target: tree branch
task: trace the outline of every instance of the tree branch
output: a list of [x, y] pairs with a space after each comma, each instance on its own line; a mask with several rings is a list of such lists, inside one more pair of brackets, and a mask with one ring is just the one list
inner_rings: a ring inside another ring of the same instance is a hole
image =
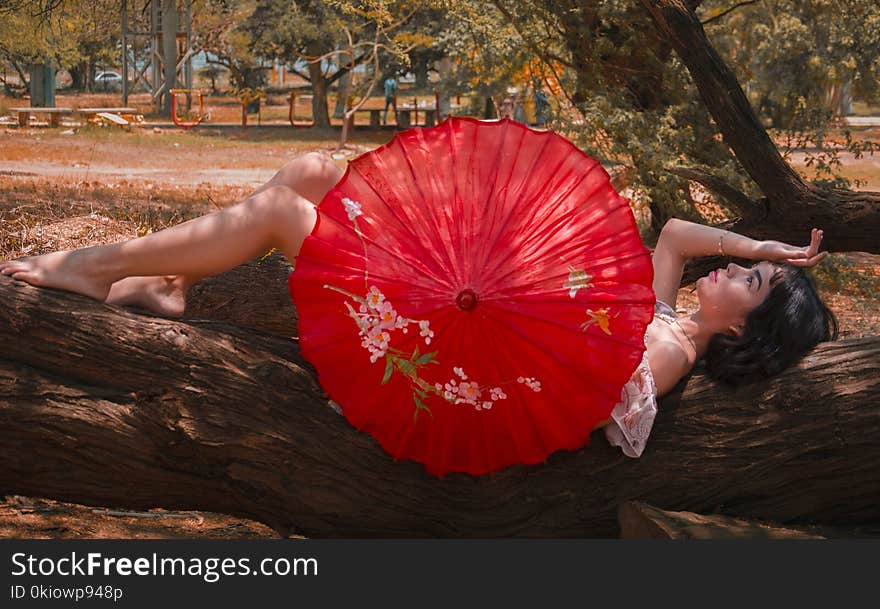
[[683, 178], [697, 182], [705, 187], [717, 196], [723, 199], [745, 216], [751, 216], [758, 212], [761, 208], [760, 204], [750, 199], [747, 195], [716, 176], [697, 168], [677, 167], [667, 168], [668, 172]]
[[705, 20], [701, 21], [704, 26], [724, 17], [735, 10], [742, 7], [750, 5], [755, 4], [762, 0], [746, 0], [748, 1], [741, 2]]

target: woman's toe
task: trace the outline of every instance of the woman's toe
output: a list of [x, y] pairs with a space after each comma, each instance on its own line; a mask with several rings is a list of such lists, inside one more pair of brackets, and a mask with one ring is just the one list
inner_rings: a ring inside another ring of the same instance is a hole
[[0, 268], [0, 274], [7, 275], [11, 275], [16, 272], [21, 270], [13, 261], [8, 263], [4, 263]]
[[18, 281], [22, 281], [28, 283], [32, 285], [38, 285], [38, 274], [34, 272], [25, 270], [20, 270], [11, 274], [12, 278]]

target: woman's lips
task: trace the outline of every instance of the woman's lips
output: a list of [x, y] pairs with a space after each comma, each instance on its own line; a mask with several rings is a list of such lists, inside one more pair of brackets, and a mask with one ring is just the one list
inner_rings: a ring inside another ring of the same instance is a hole
[[717, 282], [717, 270], [711, 272], [712, 281], [715, 282]]

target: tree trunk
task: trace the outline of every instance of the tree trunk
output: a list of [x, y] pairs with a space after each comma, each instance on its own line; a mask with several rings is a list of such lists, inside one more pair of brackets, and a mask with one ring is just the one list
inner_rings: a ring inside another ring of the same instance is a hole
[[71, 89], [75, 91], [85, 91], [87, 87], [88, 77], [88, 64], [85, 60], [68, 69], [71, 79]]
[[347, 106], [350, 89], [351, 75], [352, 75], [351, 71], [347, 71], [338, 79], [337, 96], [337, 100], [333, 115], [334, 118], [344, 119]]
[[832, 538], [877, 537], [880, 533], [880, 527], [782, 527], [775, 524], [722, 516], [709, 516], [686, 512], [665, 511], [641, 502], [626, 502], [620, 506], [618, 513], [621, 531], [621, 538], [636, 539], [825, 539]]
[[[308, 65], [310, 82], [313, 93], [312, 102], [312, 112], [315, 127], [328, 130], [331, 126], [328, 109], [327, 92], [327, 81], [324, 76], [321, 64], [320, 62], [309, 62]], [[318, 51], [315, 56], [322, 55]]]
[[659, 30], [664, 33], [690, 72], [703, 100], [737, 159], [766, 196], [762, 202], [738, 208], [743, 218], [733, 226], [733, 230], [760, 239], [768, 238], [797, 243], [803, 242], [811, 227], [821, 227], [824, 232], [823, 245], [830, 251], [860, 251], [880, 254], [880, 193], [843, 190], [822, 190], [807, 183], [785, 162], [753, 111], [735, 76], [712, 46], [695, 14], [679, 0], [641, 0], [642, 4], [649, 10]]
[[427, 89], [429, 82], [429, 68], [428, 59], [426, 55], [422, 53], [416, 53], [413, 63], [412, 70], [415, 77], [415, 87], [419, 90], [423, 90]]
[[[627, 459], [595, 432], [591, 448], [554, 454], [543, 466], [513, 466], [488, 476], [450, 475], [438, 480], [413, 461], [394, 462], [371, 437], [356, 430], [330, 408], [310, 365], [301, 359], [295, 341], [216, 321], [176, 321], [144, 316], [64, 292], [34, 288], [0, 276], [0, 483], [3, 492], [133, 509], [157, 507], [217, 511], [263, 521], [283, 534], [298, 532], [310, 536], [616, 537], [618, 504], [635, 499], [672, 509], [793, 523], [852, 524], [880, 522], [880, 443], [876, 442], [880, 428], [880, 338], [823, 343], [796, 368], [767, 383], [729, 394], [696, 373], [683, 391], [664, 397], [647, 452], [638, 460]], [[255, 299], [283, 288], [266, 289], [251, 281], [249, 292]], [[218, 282], [217, 304], [234, 291]]]

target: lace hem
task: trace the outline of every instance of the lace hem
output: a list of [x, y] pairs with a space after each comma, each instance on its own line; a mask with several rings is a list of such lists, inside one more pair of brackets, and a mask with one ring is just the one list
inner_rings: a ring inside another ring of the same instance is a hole
[[648, 364], [646, 352], [642, 361], [627, 384], [621, 390], [621, 400], [614, 408], [611, 414], [611, 420], [604, 428], [606, 437], [611, 445], [620, 447], [625, 455], [634, 458], [640, 457], [648, 440], [657, 413], [656, 388]]
[[[650, 368], [646, 349], [640, 363], [629, 380], [621, 390], [621, 398], [612, 411], [609, 422], [604, 428], [605, 436], [611, 445], [620, 447], [624, 454], [633, 458], [640, 457], [645, 447], [658, 411], [656, 398], [657, 390]], [[655, 315], [675, 319], [675, 310], [665, 302], [658, 300], [655, 307]], [[645, 342], [647, 346], [648, 334], [646, 329]]]

